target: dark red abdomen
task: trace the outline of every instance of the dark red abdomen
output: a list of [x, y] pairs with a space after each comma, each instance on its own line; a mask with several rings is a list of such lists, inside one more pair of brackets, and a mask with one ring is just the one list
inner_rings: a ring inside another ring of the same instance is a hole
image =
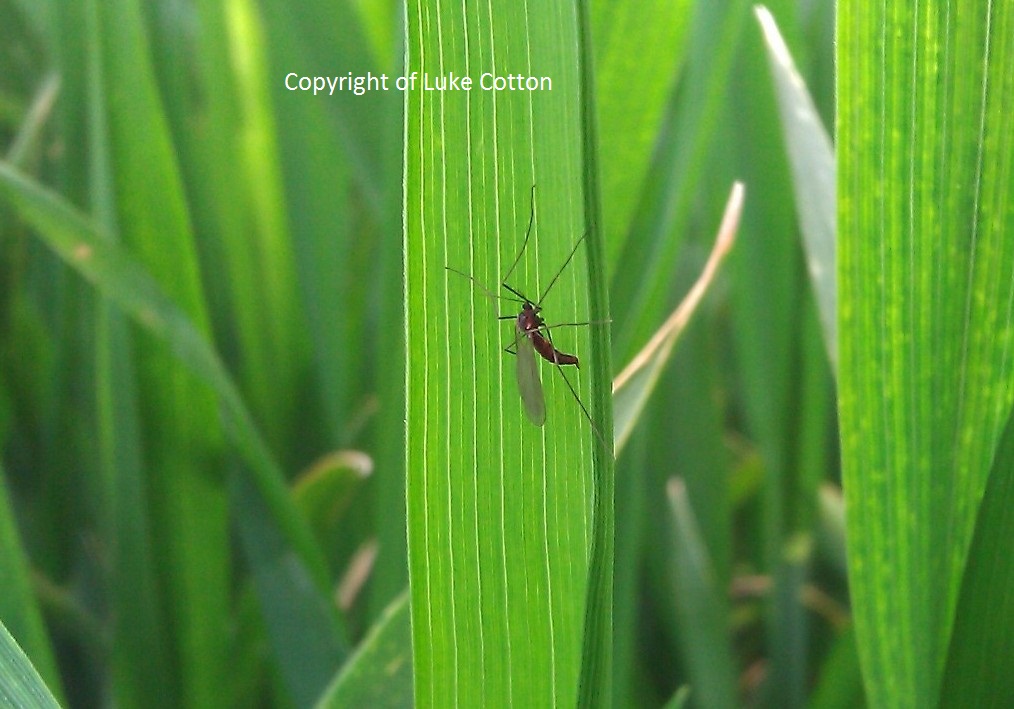
[[532, 331], [528, 334], [537, 352], [547, 361], [561, 365], [570, 365], [579, 366], [579, 361], [576, 356], [564, 353], [554, 348], [550, 342], [538, 331]]
[[544, 322], [538, 314], [538, 308], [526, 301], [517, 318], [517, 329], [530, 339], [536, 351], [549, 362], [561, 365], [570, 365], [579, 366], [579, 362], [576, 356], [564, 353], [554, 348], [552, 344], [541, 332]]

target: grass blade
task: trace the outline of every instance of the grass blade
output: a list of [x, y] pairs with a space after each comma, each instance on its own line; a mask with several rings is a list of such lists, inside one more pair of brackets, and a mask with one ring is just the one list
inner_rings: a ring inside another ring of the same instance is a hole
[[942, 3], [927, 14], [911, 7], [849, 2], [838, 5], [838, 250], [840, 358], [839, 401], [844, 488], [846, 496], [851, 588], [858, 645], [870, 702], [875, 706], [936, 706], [962, 574], [991, 462], [1014, 396], [1014, 333], [1010, 326], [1014, 290], [1014, 117], [1008, 109], [1014, 99], [1014, 8], [1010, 4]]
[[296, 706], [309, 706], [322, 692], [348, 652], [330, 596], [321, 592], [306, 565], [294, 563], [291, 548], [276, 525], [263, 523], [272, 514], [259, 491], [248, 476], [237, 474], [232, 477], [232, 494], [239, 537], [249, 564], [273, 654], [288, 692]]
[[1003, 707], [1014, 694], [1014, 673], [1010, 672], [1009, 659], [1014, 656], [1014, 557], [1010, 554], [1009, 541], [1014, 538], [1014, 413], [1011, 414], [998, 447], [981, 507], [964, 574], [949, 650], [940, 707], [985, 706]]
[[56, 709], [60, 706], [31, 663], [4, 625], [0, 622], [0, 697], [6, 705], [17, 707], [35, 707], [39, 709]]
[[[221, 430], [213, 393], [185, 372], [185, 367], [160, 343], [142, 337], [137, 346], [137, 376], [140, 398], [147, 402], [139, 427], [145, 442], [153, 537], [162, 563], [158, 580], [170, 626], [171, 659], [178, 672], [179, 702], [199, 706], [210, 706], [226, 670], [226, 646], [217, 626], [229, 607], [229, 585], [227, 496], [223, 478], [208, 475], [195, 465], [195, 453], [210, 457], [221, 454]], [[89, 4], [89, 18], [95, 18], [97, 61], [101, 77], [104, 143], [94, 147], [102, 153], [111, 183], [97, 186], [115, 193], [116, 236], [170, 296], [199, 332], [208, 333], [208, 315], [199, 273], [194, 236], [167, 118], [156, 83], [149, 31], [137, 0], [113, 0]]]
[[[298, 586], [309, 578], [319, 597], [327, 597], [328, 581], [326, 565], [308, 527], [296, 509], [277, 464], [273, 461], [235, 387], [216, 354], [186, 317], [143, 270], [80, 215], [50, 193], [0, 163], [0, 194], [6, 197], [25, 222], [33, 226], [49, 247], [99, 289], [150, 333], [167, 342], [180, 362], [218, 394], [226, 432], [248, 467], [242, 470], [251, 477], [250, 483], [262, 500], [269, 516], [256, 519], [259, 526], [276, 526], [276, 532], [298, 559], [295, 563], [287, 556], [283, 571], [292, 575], [292, 579], [280, 580]], [[315, 612], [309, 626], [330, 632], [338, 656], [344, 649], [343, 632], [333, 606], [310, 604]], [[280, 605], [276, 610], [278, 617], [292, 618], [286, 606], [297, 601], [284, 594], [270, 593], [261, 597], [276, 600]], [[289, 627], [288, 632], [299, 633], [298, 628]], [[300, 659], [290, 657], [297, 665]]]
[[673, 544], [672, 579], [676, 587], [677, 610], [688, 639], [683, 648], [687, 658], [694, 701], [703, 707], [729, 708], [737, 706], [735, 691], [736, 675], [728, 634], [728, 610], [723, 589], [717, 587], [717, 576], [702, 540], [700, 531], [682, 480], [672, 479], [667, 487], [668, 500], [671, 508]]
[[[672, 93], [685, 61], [690, 20], [694, 13], [692, 0], [649, 0], [637, 2], [619, 1], [597, 2], [590, 6], [595, 59], [597, 121], [603, 137], [597, 147], [600, 158], [603, 202], [602, 230], [605, 237], [607, 266], [612, 267], [631, 232], [632, 219], [642, 197], [650, 163]], [[649, 63], [641, 60], [646, 54], [654, 58]]]
[[757, 5], [755, 12], [764, 34], [771, 71], [774, 78], [781, 120], [792, 172], [796, 206], [811, 283], [817, 303], [827, 351], [833, 370], [837, 371], [838, 350], [835, 263], [835, 158], [832, 144], [804, 82], [795, 67], [788, 49], [769, 10]]
[[7, 633], [7, 626], [18, 635], [55, 691], [60, 692], [59, 677], [55, 659], [40, 611], [32, 594], [29, 574], [30, 570], [17, 530], [16, 522], [8, 495], [4, 469], [0, 464], [0, 587], [5, 591], [0, 596], [0, 617], [4, 624], [4, 632]]
[[[573, 7], [563, 2], [534, 5], [496, 4], [465, 14], [460, 4], [415, 1], [407, 4], [408, 74], [420, 80], [453, 75], [479, 81], [486, 71], [549, 77], [554, 89], [519, 92], [469, 91], [407, 91], [406, 100], [405, 228], [407, 381], [407, 484], [415, 701], [418, 706], [576, 704], [581, 663], [589, 550], [592, 531], [592, 464], [597, 441], [557, 371], [540, 362], [548, 418], [543, 428], [534, 427], [524, 415], [509, 355], [501, 351], [514, 340], [510, 322], [497, 322], [486, 296], [444, 266], [455, 267], [494, 289], [519, 251], [532, 208], [532, 185], [536, 185], [534, 227], [529, 246], [511, 280], [521, 291], [540, 294], [587, 228], [591, 244], [596, 232], [583, 215], [579, 65]], [[542, 304], [548, 323], [602, 319], [589, 305], [585, 250], [581, 249]], [[587, 329], [569, 329], [553, 339], [558, 348], [585, 356], [576, 388], [584, 401], [592, 401], [588, 379], [600, 376], [602, 349], [589, 352]]]
[[412, 707], [412, 686], [411, 639], [409, 595], [406, 591], [392, 602], [375, 624], [317, 704], [318, 709], [353, 707], [369, 707], [397, 709]]
[[[612, 372], [610, 358], [612, 349], [609, 330], [605, 327], [594, 330], [592, 337], [592, 409], [595, 413], [594, 426], [601, 445], [595, 446], [592, 487], [592, 533], [588, 573], [578, 700], [580, 706], [607, 706], [613, 702], [613, 636], [615, 525], [615, 451], [607, 446], [613, 438], [612, 398], [607, 387]], [[585, 230], [587, 236], [589, 305], [592, 320], [606, 322], [610, 312], [600, 176], [596, 89], [594, 70], [590, 0], [581, 0], [578, 4], [577, 26], [578, 52], [575, 64], [579, 69], [580, 126]]]

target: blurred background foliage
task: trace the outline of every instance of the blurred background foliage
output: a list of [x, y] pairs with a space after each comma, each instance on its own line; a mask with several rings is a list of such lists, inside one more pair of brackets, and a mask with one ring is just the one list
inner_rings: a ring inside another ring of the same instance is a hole
[[[335, 706], [410, 704], [405, 499], [405, 377], [402, 208], [403, 93], [395, 91], [317, 96], [285, 89], [285, 75], [403, 74], [405, 23], [415, 21], [396, 0], [155, 0], [0, 0], [0, 481], [0, 617], [57, 699], [69, 706], [302, 706], [323, 700]], [[597, 78], [603, 217], [616, 367], [624, 365], [682, 298], [707, 256], [732, 180], [745, 181], [747, 198], [736, 249], [688, 331], [617, 464], [613, 705], [660, 706], [688, 684], [697, 706], [859, 706], [865, 703], [847, 583], [835, 380], [804, 256], [787, 153], [762, 34], [746, 2], [595, 2], [590, 5]], [[834, 127], [834, 2], [791, 0], [770, 5], [825, 127]], [[60, 245], [93, 243], [85, 252]]]
[[[245, 1], [22, 3], [4, 0], [2, 132], [9, 159], [100, 224], [127, 248], [215, 346], [312, 525], [326, 557], [330, 588], [362, 567], [366, 583], [343, 598], [340, 642], [321, 641], [320, 658], [287, 676], [276, 658], [301, 640], [272, 629], [270, 602], [257, 603], [257, 560], [236, 510], [245, 498], [213, 403], [159, 343], [133, 326], [12, 218], [3, 220], [3, 458], [6, 485], [46, 631], [37, 644], [50, 647], [56, 663], [42, 675], [75, 704], [142, 701], [156, 686], [167, 704], [304, 702], [323, 686], [388, 603], [406, 586], [403, 473], [401, 212], [402, 94], [396, 91], [323, 97], [285, 90], [284, 75], [402, 74], [404, 12], [398, 3]], [[683, 657], [697, 642], [674, 608], [670, 514], [662, 491], [669, 477], [683, 476], [716, 574], [715, 589], [734, 588], [727, 622], [738, 678], [725, 697], [759, 697], [774, 635], [793, 632], [798, 657], [778, 658], [804, 698], [845, 634], [847, 605], [842, 559], [817, 554], [816, 575], [796, 574], [822, 603], [803, 606], [784, 591], [789, 617], [770, 621], [781, 548], [790, 534], [821, 529], [816, 483], [837, 480], [830, 384], [802, 266], [785, 161], [762, 43], [745, 3], [601, 3], [591, 7], [599, 84], [602, 180], [617, 362], [625, 362], [680, 299], [705, 260], [732, 179], [745, 179], [749, 191], [739, 244], [716, 291], [685, 338], [617, 472], [616, 690], [619, 704], [657, 705], [688, 679]], [[832, 3], [784, 3], [778, 15], [830, 126]], [[813, 421], [804, 440], [793, 433], [801, 420]]]

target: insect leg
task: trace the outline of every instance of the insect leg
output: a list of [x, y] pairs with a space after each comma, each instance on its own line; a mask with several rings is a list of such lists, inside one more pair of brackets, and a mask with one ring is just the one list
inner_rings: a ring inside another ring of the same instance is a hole
[[[614, 456], [613, 448], [607, 444], [603, 436], [596, 426], [588, 410], [573, 386], [559, 362], [555, 360], [554, 365], [564, 380], [572, 395], [579, 405], [591, 428], [606, 452]], [[556, 350], [554, 343], [553, 345], [551, 334], [547, 328], [546, 336], [555, 352]]]

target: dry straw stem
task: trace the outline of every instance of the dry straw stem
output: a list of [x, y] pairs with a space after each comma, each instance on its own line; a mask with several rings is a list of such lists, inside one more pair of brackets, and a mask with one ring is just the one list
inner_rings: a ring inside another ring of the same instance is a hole
[[665, 361], [668, 357], [675, 342], [699, 304], [714, 278], [720, 265], [733, 246], [738, 228], [745, 192], [744, 185], [740, 182], [735, 182], [732, 188], [713, 249], [701, 274], [685, 298], [645, 346], [615, 378], [613, 384], [614, 395], [628, 383], [631, 378], [654, 360]]

